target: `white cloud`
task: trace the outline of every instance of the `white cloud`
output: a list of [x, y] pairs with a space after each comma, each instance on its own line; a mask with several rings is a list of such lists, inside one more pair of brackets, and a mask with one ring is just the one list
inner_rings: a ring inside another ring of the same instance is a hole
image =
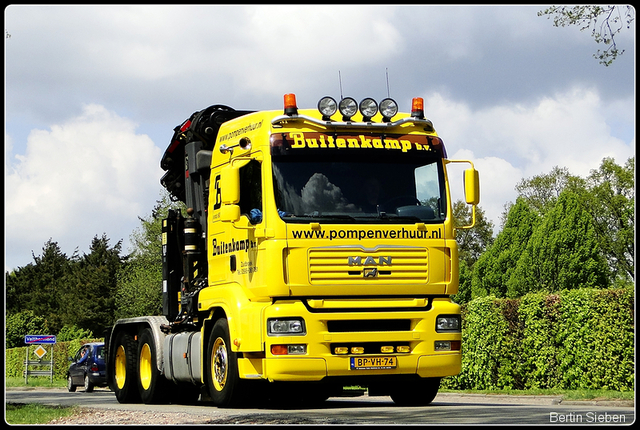
[[[613, 157], [618, 164], [624, 164], [628, 158], [634, 155], [635, 136], [628, 142], [611, 135], [611, 127], [606, 123], [613, 118], [628, 116], [628, 112], [633, 110], [632, 99], [606, 104], [594, 90], [576, 87], [566, 92], [542, 98], [536, 103], [528, 105], [518, 104], [503, 104], [473, 111], [466, 103], [457, 102], [437, 93], [425, 97], [425, 111], [428, 117], [434, 121], [435, 127], [447, 146], [449, 158], [469, 159], [475, 163], [481, 178], [481, 206], [497, 228], [505, 202], [515, 201], [516, 193], [514, 187], [522, 179], [549, 172], [555, 166], [568, 168], [570, 173], [584, 177], [599, 167], [604, 157]], [[453, 185], [458, 180], [454, 176]]]
[[[106, 232], [113, 246], [120, 239], [127, 240], [133, 228], [139, 225], [137, 217], [146, 215], [158, 197], [160, 170], [159, 163], [161, 152], [147, 136], [135, 133], [136, 124], [99, 105], [84, 105], [81, 115], [45, 130], [32, 130], [28, 137], [26, 154], [16, 156], [15, 161], [9, 160], [5, 177], [5, 211], [7, 248], [22, 255], [32, 250], [38, 255], [44, 243], [50, 238], [58, 242], [64, 253], [72, 253], [75, 248], [87, 249], [93, 237]], [[8, 255], [7, 263], [10, 267], [11, 259]], [[21, 260], [18, 265], [27, 264]]]
[[[598, 166], [603, 156], [614, 156], [619, 164], [635, 153], [634, 56], [633, 32], [626, 32], [625, 55], [609, 68], [603, 68], [591, 56], [596, 48], [590, 36], [573, 28], [554, 28], [549, 20], [535, 16], [539, 6], [489, 6], [253, 5], [51, 6], [10, 5], [5, 12], [7, 31], [13, 36], [6, 42], [6, 132], [5, 207], [8, 255], [29, 255], [32, 248], [37, 252], [49, 237], [60, 238], [68, 231], [65, 251], [88, 243], [91, 237], [104, 231], [114, 238], [126, 237], [137, 224], [136, 215], [145, 215], [157, 197], [161, 172], [158, 166], [160, 154], [144, 131], [164, 149], [174, 127], [194, 111], [217, 102], [243, 109], [279, 109], [284, 93], [296, 92], [300, 107], [312, 107], [322, 95], [338, 96], [338, 71], [341, 71], [345, 96], [386, 98], [385, 68], [389, 71], [391, 95], [407, 110], [410, 99], [425, 89], [426, 113], [444, 140], [451, 157], [461, 154], [473, 159], [481, 174], [481, 204], [487, 213], [499, 215], [505, 202], [515, 198], [513, 187], [521, 178], [548, 172], [556, 164], [582, 176]], [[94, 105], [79, 111], [80, 103], [89, 101], [110, 107], [121, 116]]]
[[337, 73], [340, 68], [360, 67], [378, 63], [404, 50], [399, 31], [393, 23], [393, 10], [383, 7], [337, 6], [276, 6], [270, 5], [244, 8], [245, 16], [236, 30], [242, 40], [242, 49], [238, 49], [235, 42], [221, 53], [222, 62], [210, 58], [210, 64], [235, 77], [234, 79], [245, 92], [262, 92], [279, 95], [289, 91], [296, 91], [301, 86], [320, 79], [329, 81], [337, 87]]

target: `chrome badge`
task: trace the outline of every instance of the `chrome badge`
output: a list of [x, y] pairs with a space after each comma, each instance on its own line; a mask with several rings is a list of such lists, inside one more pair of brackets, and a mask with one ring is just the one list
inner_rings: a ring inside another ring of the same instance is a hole
[[365, 268], [363, 271], [363, 277], [366, 278], [373, 278], [377, 277], [379, 273], [377, 268]]
[[392, 256], [380, 256], [377, 260], [371, 256], [367, 256], [363, 261], [363, 257], [359, 256], [354, 257], [350, 256], [348, 258], [348, 266], [390, 266], [392, 263]]

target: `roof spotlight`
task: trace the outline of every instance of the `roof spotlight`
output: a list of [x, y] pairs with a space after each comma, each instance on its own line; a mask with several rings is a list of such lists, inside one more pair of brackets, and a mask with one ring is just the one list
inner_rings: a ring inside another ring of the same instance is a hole
[[333, 98], [329, 96], [324, 96], [318, 103], [318, 108], [319, 112], [323, 115], [322, 118], [323, 121], [330, 121], [330, 117], [336, 113], [337, 109], [337, 102]]
[[342, 121], [350, 121], [352, 116], [357, 113], [358, 107], [356, 100], [350, 97], [345, 97], [340, 101], [339, 106], [339, 110], [343, 117]]
[[378, 112], [378, 106], [375, 100], [371, 98], [365, 98], [360, 102], [359, 109], [363, 117], [363, 122], [369, 122], [374, 115]]
[[380, 111], [383, 117], [383, 122], [390, 122], [393, 116], [395, 116], [398, 112], [398, 105], [392, 98], [386, 98], [380, 102]]

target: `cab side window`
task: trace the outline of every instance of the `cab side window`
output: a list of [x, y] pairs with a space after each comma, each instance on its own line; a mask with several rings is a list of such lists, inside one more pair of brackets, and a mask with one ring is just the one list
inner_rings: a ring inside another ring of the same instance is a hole
[[255, 160], [251, 160], [248, 164], [241, 168], [239, 172], [240, 178], [240, 200], [239, 205], [242, 214], [247, 216], [252, 224], [259, 224], [262, 220], [262, 193], [261, 170], [261, 163]]

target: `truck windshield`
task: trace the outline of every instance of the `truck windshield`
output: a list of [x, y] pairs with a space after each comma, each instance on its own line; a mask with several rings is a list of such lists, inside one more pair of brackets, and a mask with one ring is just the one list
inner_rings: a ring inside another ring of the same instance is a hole
[[381, 223], [413, 223], [417, 222], [434, 223], [443, 222], [446, 215], [446, 206], [441, 151], [407, 151], [363, 150], [304, 148], [300, 151], [281, 146], [272, 146], [273, 164], [273, 177], [276, 203], [281, 217], [288, 222], [308, 222], [312, 220], [337, 223], [362, 222]]

